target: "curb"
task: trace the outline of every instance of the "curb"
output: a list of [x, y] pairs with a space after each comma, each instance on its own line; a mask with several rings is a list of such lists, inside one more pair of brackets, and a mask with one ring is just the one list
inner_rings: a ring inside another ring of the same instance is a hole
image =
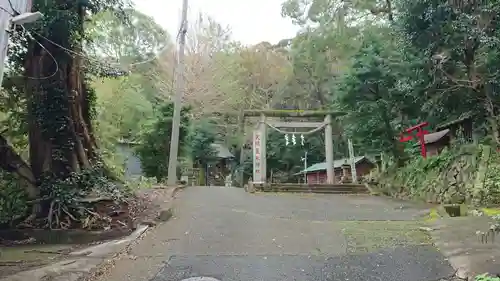
[[[115, 263], [122, 255], [126, 255], [133, 243], [137, 242], [146, 232], [148, 230], [155, 226], [156, 226], [156, 222], [165, 222], [169, 220], [173, 217], [173, 213], [172, 200], [168, 204], [169, 206], [160, 210], [156, 218], [154, 223], [150, 222], [141, 224], [140, 228], [144, 228], [144, 231], [133, 234], [128, 237], [127, 241], [121, 243], [127, 243], [124, 247], [117, 251], [115, 253], [113, 256], [106, 260], [102, 261], [90, 272], [79, 277], [76, 281], [89, 281], [94, 280], [98, 277], [102, 275], [108, 268], [113, 267]], [[173, 200], [176, 194], [182, 190], [187, 186], [184, 185], [179, 185], [172, 189], [170, 196]]]
[[440, 246], [442, 246], [442, 242], [439, 238], [435, 233], [436, 230], [439, 230], [439, 227], [420, 227], [419, 229], [427, 233], [431, 237], [432, 243], [437, 250], [443, 254], [451, 267], [454, 269], [454, 273], [450, 276], [441, 280], [446, 281], [473, 281], [474, 279], [470, 272], [468, 268], [463, 266], [464, 263], [463, 260], [458, 260], [454, 257], [449, 256], [440, 249]]
[[[445, 220], [452, 218], [448, 215], [429, 224], [430, 227], [423, 227], [419, 229], [426, 231], [432, 239], [434, 245], [443, 255], [454, 270], [454, 274], [450, 277], [449, 281], [474, 281], [477, 275], [488, 273], [495, 277], [499, 273], [497, 263], [495, 263], [495, 257], [499, 257], [498, 247], [495, 251], [493, 245], [482, 247], [478, 245], [476, 241], [472, 241], [473, 237], [463, 238], [459, 240], [455, 240], [446, 238], [448, 234], [443, 235], [443, 232], [453, 233], [456, 231], [464, 231], [457, 228]], [[462, 224], [467, 223], [466, 221], [458, 220]]]
[[[142, 236], [150, 227], [148, 226], [140, 226], [132, 234], [122, 239], [108, 241], [98, 245], [89, 247], [84, 249], [69, 253], [67, 259], [60, 262], [48, 265], [44, 267], [34, 269], [20, 272], [16, 274], [0, 279], [2, 281], [73, 281], [87, 280], [87, 276], [92, 275], [101, 269], [103, 264], [109, 264], [115, 258], [128, 249], [131, 244]], [[109, 257], [112, 253], [113, 257]]]
[[[156, 222], [165, 222], [172, 218], [174, 213], [173, 206], [172, 207], [173, 202], [171, 200], [168, 205], [170, 206], [161, 209], [155, 219]], [[187, 187], [187, 185], [177, 185], [172, 191], [170, 195], [171, 198], [174, 199], [178, 192], [182, 191], [183, 189]], [[153, 226], [147, 223], [145, 223], [151, 226]]]
[[175, 187], [172, 192], [171, 197], [174, 198], [177, 193], [181, 191], [187, 187], [187, 185], [179, 185]]
[[[86, 272], [82, 272], [78, 278], [73, 281], [88, 281], [93, 280], [100, 276], [104, 274], [107, 269], [113, 266], [117, 259], [126, 254], [129, 250], [133, 243], [138, 241], [146, 232], [146, 231], [152, 227], [144, 225], [135, 230], [133, 234], [126, 238], [120, 241], [115, 242], [115, 245], [122, 245], [114, 249], [114, 251], [109, 251], [107, 257], [107, 258], [98, 259], [97, 262], [92, 263], [94, 265], [90, 270]], [[95, 258], [92, 253], [86, 256], [89, 259]], [[62, 279], [52, 280], [50, 281], [62, 281], [67, 279], [60, 278]], [[114, 254], [109, 257], [112, 252]], [[95, 247], [99, 247], [99, 245]]]

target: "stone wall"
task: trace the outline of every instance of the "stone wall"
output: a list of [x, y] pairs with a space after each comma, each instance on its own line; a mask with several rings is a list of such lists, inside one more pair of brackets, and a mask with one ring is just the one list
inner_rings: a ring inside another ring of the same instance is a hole
[[491, 147], [483, 145], [468, 145], [445, 150], [439, 155], [430, 157], [426, 159], [416, 158], [410, 161], [402, 168], [389, 170], [379, 176], [373, 188], [387, 195], [403, 198], [423, 200], [434, 203], [465, 203], [477, 205], [483, 205], [500, 204], [500, 156]]

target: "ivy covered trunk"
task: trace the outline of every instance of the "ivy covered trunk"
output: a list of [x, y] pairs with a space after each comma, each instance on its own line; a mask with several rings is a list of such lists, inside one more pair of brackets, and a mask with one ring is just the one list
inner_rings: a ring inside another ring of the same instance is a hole
[[29, 46], [25, 62], [25, 76], [29, 77], [26, 86], [26, 92], [28, 103], [28, 116], [30, 155], [29, 161], [34, 177], [39, 180], [46, 175], [62, 178], [69, 176], [73, 172], [78, 172], [85, 168], [90, 168], [92, 160], [95, 156], [95, 142], [92, 136], [90, 102], [94, 99], [93, 94], [85, 89], [81, 55], [74, 55], [81, 52], [81, 40], [75, 40], [74, 30], [83, 30], [84, 9], [76, 3], [67, 5], [67, 1], [59, 0], [61, 9], [68, 12], [54, 19], [47, 29], [51, 32], [45, 37], [36, 37], [37, 42], [32, 41]]
[[[95, 92], [86, 84], [86, 78], [96, 70], [83, 63], [82, 46], [87, 38], [84, 29], [84, 23], [89, 16], [103, 10], [110, 10], [122, 15], [124, 4], [122, 0], [71, 1], [66, 0], [34, 0], [32, 9], [44, 13], [44, 18], [35, 23], [26, 26], [27, 30], [15, 33], [12, 39], [16, 44], [12, 45], [9, 55], [11, 66], [10, 84], [4, 83], [6, 92], [11, 93], [17, 98], [18, 106], [26, 110], [21, 115], [26, 126], [19, 129], [23, 133], [27, 132], [29, 147], [29, 159], [23, 159], [0, 131], [0, 168], [17, 176], [24, 184], [24, 188], [33, 206], [31, 216], [25, 221], [35, 226], [58, 228], [80, 227], [85, 228], [102, 227], [101, 223], [106, 224], [107, 219], [93, 211], [95, 206], [77, 199], [86, 196], [97, 188], [100, 193], [119, 198], [124, 198], [119, 186], [101, 163], [91, 124], [95, 103]], [[22, 74], [22, 78], [12, 79]]]

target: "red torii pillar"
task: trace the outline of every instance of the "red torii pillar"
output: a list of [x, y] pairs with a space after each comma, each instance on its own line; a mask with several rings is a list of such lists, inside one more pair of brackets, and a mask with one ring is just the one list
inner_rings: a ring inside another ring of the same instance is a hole
[[401, 134], [400, 138], [400, 142], [407, 142], [413, 139], [415, 137], [411, 134], [415, 131], [418, 133], [414, 136], [418, 138], [420, 144], [421, 150], [421, 154], [423, 158], [426, 158], [426, 153], [427, 153], [425, 145], [425, 141], [424, 136], [429, 133], [428, 131], [423, 129], [424, 127], [428, 126], [428, 122], [424, 122], [407, 129]]

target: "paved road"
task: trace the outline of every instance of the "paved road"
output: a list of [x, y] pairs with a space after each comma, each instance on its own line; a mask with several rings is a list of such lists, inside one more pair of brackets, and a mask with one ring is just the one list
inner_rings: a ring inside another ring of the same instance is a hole
[[[310, 281], [322, 280], [380, 281], [437, 281], [453, 274], [453, 270], [432, 245], [427, 245], [415, 231], [416, 220], [422, 210], [402, 203], [369, 196], [274, 194], [249, 194], [238, 188], [190, 187], [180, 193], [176, 202], [176, 218], [165, 224], [168, 229], [157, 238], [167, 242], [154, 249], [158, 253], [167, 255], [163, 266], [151, 281], [180, 281], [187, 278], [205, 276], [224, 281], [289, 281], [293, 280]], [[143, 252], [152, 251], [144, 248]]]

